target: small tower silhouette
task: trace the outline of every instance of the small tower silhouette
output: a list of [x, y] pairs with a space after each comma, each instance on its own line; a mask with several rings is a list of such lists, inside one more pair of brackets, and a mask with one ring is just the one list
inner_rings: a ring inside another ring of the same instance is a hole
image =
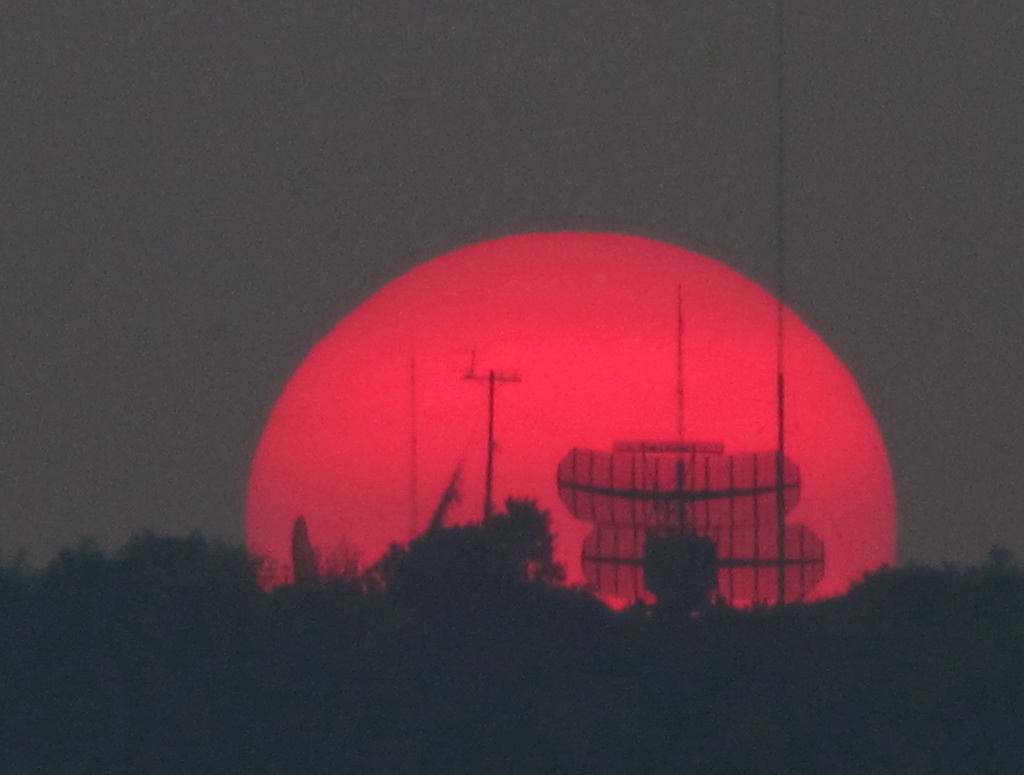
[[294, 583], [301, 586], [310, 586], [319, 583], [319, 574], [315, 554], [310, 541], [307, 524], [304, 516], [299, 516], [294, 523], [292, 531], [292, 559]]

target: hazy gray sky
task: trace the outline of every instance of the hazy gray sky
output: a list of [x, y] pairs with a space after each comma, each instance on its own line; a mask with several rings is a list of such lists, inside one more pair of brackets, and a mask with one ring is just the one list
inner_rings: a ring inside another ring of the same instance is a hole
[[[135, 530], [189, 531], [241, 540], [246, 472], [263, 423], [290, 372], [335, 322], [382, 284], [421, 260], [469, 242], [527, 230], [588, 229], [642, 234], [705, 251], [767, 285], [774, 275], [774, 3], [745, 0], [325, 1], [71, 2], [8, 0], [0, 36], [0, 344], [0, 547], [7, 556], [23, 546], [37, 562], [87, 536], [117, 544]], [[977, 560], [996, 542], [1024, 557], [1024, 401], [1024, 311], [1024, 195], [1022, 3], [881, 0], [787, 0], [790, 304], [846, 360], [878, 418], [892, 457], [901, 511], [900, 549], [903, 560]]]

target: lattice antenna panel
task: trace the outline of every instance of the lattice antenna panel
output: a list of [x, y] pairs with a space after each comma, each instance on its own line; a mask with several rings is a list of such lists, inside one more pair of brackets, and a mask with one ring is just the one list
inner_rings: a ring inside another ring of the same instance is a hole
[[[712, 445], [692, 446], [713, 452], [684, 451], [654, 454], [634, 451], [622, 443], [612, 452], [572, 449], [558, 465], [558, 494], [576, 517], [595, 526], [583, 543], [583, 571], [588, 582], [603, 596], [633, 599], [651, 596], [644, 582], [645, 547], [648, 534], [691, 533], [714, 540], [717, 548], [718, 593], [735, 605], [778, 602], [778, 565], [785, 566], [786, 602], [803, 600], [824, 575], [824, 544], [803, 525], [786, 525], [782, 559], [778, 547], [779, 476], [775, 451], [726, 455]], [[783, 516], [798, 504], [800, 492], [800, 474], [797, 465], [786, 458], [782, 466]]]

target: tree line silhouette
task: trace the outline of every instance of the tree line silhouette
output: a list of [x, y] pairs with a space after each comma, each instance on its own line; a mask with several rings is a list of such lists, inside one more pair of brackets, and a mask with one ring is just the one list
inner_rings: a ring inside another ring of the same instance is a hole
[[64, 552], [44, 570], [9, 560], [0, 570], [0, 770], [13, 772], [284, 773], [1020, 773], [1024, 763], [1024, 574], [1000, 551], [981, 567], [912, 567], [873, 573], [840, 598], [779, 608], [738, 610], [714, 604], [691, 616], [674, 604], [613, 611], [583, 590], [566, 587], [553, 554], [547, 514], [528, 501], [509, 501], [504, 512], [483, 525], [444, 528], [391, 551], [366, 573], [328, 575], [263, 591], [258, 560], [239, 547], [209, 541], [197, 534], [176, 538], [142, 535], [110, 555], [86, 545]]

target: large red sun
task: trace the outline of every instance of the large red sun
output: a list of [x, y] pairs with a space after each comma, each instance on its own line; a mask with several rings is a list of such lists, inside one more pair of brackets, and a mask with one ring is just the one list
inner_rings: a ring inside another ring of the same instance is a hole
[[[581, 543], [593, 526], [575, 519], [557, 495], [557, 465], [573, 447], [609, 451], [616, 440], [673, 438], [677, 432], [677, 288], [682, 288], [683, 336], [684, 436], [724, 443], [727, 453], [772, 450], [776, 447], [776, 301], [770, 293], [723, 264], [681, 248], [643, 238], [595, 233], [553, 233], [507, 237], [467, 247], [424, 263], [381, 289], [338, 324], [308, 355], [275, 405], [255, 455], [248, 490], [247, 535], [250, 548], [274, 561], [287, 579], [292, 525], [304, 515], [314, 545], [328, 558], [357, 554], [363, 568], [377, 560], [389, 545], [425, 528], [460, 463], [462, 500], [449, 510], [449, 522], [478, 521], [483, 511], [488, 411], [487, 384], [463, 378], [467, 370], [516, 372], [521, 381], [500, 383], [495, 393], [493, 501], [500, 506], [508, 496], [531, 497], [551, 513], [557, 551], [571, 582], [582, 582]], [[786, 454], [801, 469], [801, 495], [786, 522], [805, 525], [825, 543], [825, 576], [811, 594], [816, 597], [838, 594], [866, 572], [894, 560], [896, 507], [891, 472], [880, 431], [851, 374], [816, 334], [787, 309], [785, 318]]]

